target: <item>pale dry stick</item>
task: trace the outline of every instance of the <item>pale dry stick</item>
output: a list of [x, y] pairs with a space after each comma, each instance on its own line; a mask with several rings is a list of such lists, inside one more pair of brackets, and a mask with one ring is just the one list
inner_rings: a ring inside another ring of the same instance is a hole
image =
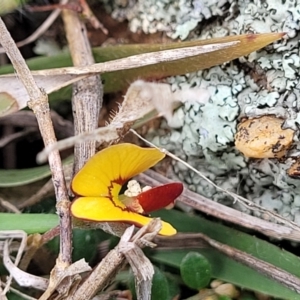
[[282, 269], [240, 250], [219, 242], [202, 233], [179, 233], [174, 236], [170, 237], [157, 236], [154, 241], [158, 244], [157, 250], [165, 250], [182, 249], [213, 248], [224, 254], [229, 257], [251, 268], [268, 277], [273, 279], [282, 284], [298, 292], [299, 294], [300, 288], [300, 278], [293, 275]]
[[[32, 109], [36, 116], [45, 146], [47, 146], [55, 143], [56, 139], [50, 114], [50, 110], [47, 95], [37, 86], [29, 69], [15, 44], [5, 26], [5, 25], [0, 17], [0, 41], [11, 61], [20, 79], [24, 85], [29, 95], [30, 99], [28, 106]], [[49, 165], [51, 170], [53, 181], [57, 202], [57, 210], [60, 217], [60, 228], [61, 232], [60, 247], [60, 254], [58, 259], [59, 265], [58, 267], [63, 269], [71, 263], [71, 232], [71, 219], [69, 211], [70, 202], [68, 196], [63, 170], [62, 163], [58, 151], [53, 151], [49, 157]]]
[[[29, 198], [21, 203], [17, 205], [18, 209], [24, 209], [24, 208], [32, 206], [38, 203], [46, 197], [54, 194], [54, 189], [52, 179], [50, 179], [34, 194]], [[65, 177], [67, 184], [71, 181], [71, 177], [73, 165], [74, 164], [71, 163], [63, 165]]]
[[1, 286], [3, 285], [5, 288], [5, 284], [4, 286], [2, 282], [1, 283], [1, 278], [0, 280], [0, 299], [3, 300], [8, 300], [6, 296], [7, 295], [3, 295], [3, 290]]
[[26, 287], [33, 287], [37, 289], [42, 291], [46, 289], [49, 283], [48, 279], [33, 275], [26, 272], [22, 270], [15, 265], [10, 258], [9, 252], [9, 242], [7, 239], [4, 244], [3, 255], [3, 263], [6, 268], [11, 275], [12, 275], [14, 279], [18, 284], [19, 286]]
[[54, 191], [52, 179], [50, 179], [35, 193], [31, 195], [28, 199], [18, 204], [18, 209], [24, 209], [24, 208], [32, 206], [38, 203], [47, 196], [49, 196], [54, 194]]
[[[178, 49], [166, 50], [154, 52], [132, 56], [116, 60], [103, 63], [100, 63], [85, 67], [78, 67], [76, 68], [72, 67], [60, 69], [53, 69], [33, 72], [34, 74], [46, 76], [51, 75], [61, 75], [65, 74], [82, 75], [102, 73], [126, 69], [130, 69], [158, 63], [161, 62], [172, 61], [195, 56], [200, 54], [212, 52], [224, 49], [240, 43], [239, 41], [233, 41], [235, 42], [219, 43], [199, 46], [187, 47]], [[63, 149], [71, 146], [76, 143], [91, 139], [97, 138], [97, 135], [101, 134], [101, 138], [105, 138], [104, 130], [109, 130], [107, 125], [106, 129], [100, 128], [90, 133], [84, 133], [71, 138], [66, 139], [54, 145], [45, 148], [37, 157], [37, 161], [41, 163], [45, 161], [48, 154], [54, 149]], [[115, 131], [116, 127], [112, 130]]]
[[[24, 231], [20, 230], [13, 230], [9, 231], [8, 230], [4, 231], [1, 231], [0, 234], [0, 239], [4, 239], [6, 242], [6, 240], [16, 238], [21, 239], [21, 241], [20, 245], [18, 249], [17, 255], [15, 259], [14, 264], [16, 266], [18, 265], [21, 259], [23, 253], [26, 247], [27, 239], [27, 235]], [[6, 287], [5, 288], [0, 296], [1, 297], [2, 295], [6, 295], [7, 291], [9, 290], [12, 279], [12, 275], [10, 275], [6, 283]], [[1, 17], [0, 19], [0, 25], [1, 23]]]
[[231, 42], [217, 43], [208, 45], [194, 46], [187, 47], [176, 49], [171, 49], [136, 55], [131, 56], [106, 62], [94, 64], [94, 65], [83, 67], [76, 67], [56, 68], [36, 71], [32, 71], [33, 75], [49, 76], [66, 75], [78, 75], [89, 76], [94, 74], [118, 71], [120, 70], [137, 68], [153, 64], [157, 64], [161, 62], [169, 62], [177, 60], [191, 57], [206, 53], [222, 50], [231, 47], [240, 43], [240, 41], [233, 41]]
[[[246, 228], [252, 229], [265, 235], [277, 239], [284, 239], [297, 242], [300, 242], [300, 232], [291, 228], [264, 220], [244, 213], [211, 200], [199, 194], [193, 192], [185, 188], [182, 194], [177, 199], [177, 200], [206, 214], [216, 217], [216, 218], [230, 222]], [[174, 182], [174, 180], [171, 180], [160, 174], [152, 170], [148, 170], [142, 174], [140, 174], [136, 177], [138, 181], [146, 185], [153, 186]]]
[[102, 32], [106, 35], [108, 35], [108, 31], [104, 26], [96, 17], [90, 8], [88, 4], [85, 0], [79, 0], [82, 8], [82, 13], [83, 15], [95, 29], [101, 29]]
[[26, 251], [23, 256], [21, 262], [20, 260], [19, 268], [24, 271], [26, 271], [30, 263], [38, 250], [42, 247], [43, 243], [43, 238], [41, 234], [35, 233], [36, 234], [31, 234], [27, 239], [27, 247]]
[[[74, 122], [75, 135], [95, 130], [98, 126], [99, 113], [102, 105], [103, 90], [100, 75], [95, 75], [83, 79], [73, 84], [72, 102], [72, 106]], [[62, 15], [63, 20], [69, 47], [74, 66], [84, 66], [91, 65], [95, 63], [93, 56], [91, 47], [89, 42], [85, 25], [80, 19], [77, 12], [69, 10], [63, 10]], [[95, 154], [96, 146], [96, 140], [92, 140], [83, 141], [75, 144], [74, 151], [74, 156], [73, 175], [77, 173], [83, 166], [89, 158]]]
[[0, 148], [1, 148], [14, 141], [16, 142], [17, 140], [21, 139], [30, 134], [36, 131], [34, 128], [27, 128], [23, 130], [24, 131], [14, 133], [4, 137], [0, 139]]
[[[61, 11], [60, 9], [55, 9], [48, 17], [43, 23], [42, 25], [38, 27], [38, 29], [25, 39], [21, 41], [16, 43], [17, 47], [22, 47], [28, 44], [33, 42], [43, 35], [44, 32], [48, 30], [48, 29], [58, 17]], [[0, 54], [6, 52], [4, 48], [2, 47], [0, 47]], [[67, 0], [61, 0], [60, 3], [61, 4], [65, 4], [69, 1]]]
[[[17, 127], [25, 127], [25, 129], [35, 129], [35, 131], [38, 131], [38, 123], [35, 116], [32, 111], [24, 111], [22, 110], [6, 116], [2, 116], [0, 119], [0, 125], [6, 126]], [[74, 135], [73, 123], [70, 121], [63, 118], [55, 112], [56, 111], [51, 110], [51, 117], [57, 137], [60, 139], [66, 138]]]
[[[28, 300], [38, 300], [38, 299], [27, 295], [21, 292], [14, 288], [10, 287], [10, 291], [15, 294], [21, 297], [21, 299]], [[0, 282], [2, 286], [5, 286], [5, 284], [1, 282]], [[2, 300], [1, 297], [0, 299]]]
[[155, 148], [159, 150], [163, 153], [187, 167], [189, 169], [193, 171], [202, 178], [218, 190], [232, 197], [236, 201], [237, 201], [244, 206], [251, 210], [254, 210], [266, 213], [267, 215], [273, 217], [277, 221], [290, 227], [299, 232], [300, 228], [296, 223], [288, 220], [278, 214], [263, 207], [252, 202], [247, 199], [227, 190], [220, 187], [204, 175], [199, 171], [186, 162], [182, 160], [164, 148], [160, 148], [155, 145], [140, 135], [135, 131], [135, 130], [131, 129], [129, 130], [150, 146]]
[[7, 210], [8, 211], [10, 211], [14, 213], [20, 214], [21, 212], [20, 210], [11, 203], [10, 202], [5, 200], [0, 197], [0, 206], [1, 206]]
[[105, 288], [105, 287], [115, 276], [118, 271], [124, 266], [125, 262], [125, 255], [122, 248], [126, 247], [126, 243], [131, 242], [136, 243], [140, 247], [149, 246], [153, 247], [155, 245], [151, 242], [161, 229], [161, 223], [160, 219], [152, 219], [148, 224], [143, 227], [132, 237], [131, 237], [134, 226], [132, 226], [126, 229], [124, 234], [121, 238], [119, 245], [114, 249], [110, 251], [102, 261], [97, 265], [93, 271], [89, 276], [82, 284], [71, 298], [69, 298], [73, 300], [90, 299], [99, 291]]

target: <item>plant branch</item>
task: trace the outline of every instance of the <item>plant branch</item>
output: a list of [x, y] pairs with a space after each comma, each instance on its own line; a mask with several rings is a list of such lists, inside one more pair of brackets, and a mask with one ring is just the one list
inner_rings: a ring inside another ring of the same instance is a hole
[[[259, 232], [267, 236], [278, 239], [286, 239], [299, 242], [300, 240], [300, 233], [295, 229], [282, 225], [266, 221], [244, 213], [216, 202], [196, 193], [193, 192], [185, 188], [181, 196], [178, 197], [177, 200], [204, 213], [226, 221], [237, 224], [242, 227], [251, 229]], [[147, 170], [147, 171], [137, 176], [138, 181], [146, 185], [154, 186], [174, 182], [174, 180], [171, 180], [160, 174], [152, 170]]]
[[[95, 75], [83, 79], [73, 84], [72, 102], [74, 122], [75, 135], [95, 130], [98, 126], [99, 111], [100, 111], [102, 104], [103, 90], [100, 75]], [[63, 10], [62, 15], [69, 47], [74, 66], [80, 67], [91, 65], [95, 63], [92, 53], [91, 47], [89, 42], [85, 25], [80, 19], [77, 12], [69, 10]], [[83, 166], [89, 158], [95, 154], [96, 142], [95, 140], [86, 140], [75, 144], [74, 151], [74, 160], [73, 175], [77, 173]]]
[[[39, 127], [45, 146], [48, 146], [56, 143], [56, 139], [50, 115], [50, 110], [47, 95], [42, 89], [38, 87], [29, 69], [19, 51], [10, 34], [7, 30], [5, 24], [0, 17], [0, 42], [5, 50], [13, 65], [19, 78], [25, 87], [30, 98], [28, 105], [33, 111], [35, 113]], [[52, 173], [52, 177], [57, 201], [56, 209], [60, 217], [60, 230], [61, 235], [60, 244], [60, 253], [58, 261], [62, 263], [61, 268], [64, 268], [71, 263], [71, 220], [69, 212], [69, 202], [66, 185], [64, 177], [62, 164], [58, 151], [53, 151], [49, 157], [49, 165]]]

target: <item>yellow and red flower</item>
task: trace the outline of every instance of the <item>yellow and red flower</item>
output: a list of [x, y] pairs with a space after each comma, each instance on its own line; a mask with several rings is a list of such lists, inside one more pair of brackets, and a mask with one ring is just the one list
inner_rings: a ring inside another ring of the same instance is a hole
[[[123, 222], [142, 226], [149, 223], [151, 218], [145, 215], [149, 212], [163, 208], [174, 202], [177, 197], [182, 193], [183, 187], [182, 183], [172, 183], [156, 187], [141, 193], [135, 197], [128, 197], [124, 195], [119, 195], [122, 187], [128, 180], [150, 168], [166, 156], [156, 148], [142, 148], [132, 144], [125, 143], [111, 146], [95, 154], [75, 176], [72, 182], [72, 189], [78, 197], [71, 205], [71, 213], [76, 218], [90, 221], [103, 222]], [[176, 229], [172, 227], [169, 223], [162, 222], [162, 228], [159, 233], [162, 235], [172, 235], [176, 234]]]

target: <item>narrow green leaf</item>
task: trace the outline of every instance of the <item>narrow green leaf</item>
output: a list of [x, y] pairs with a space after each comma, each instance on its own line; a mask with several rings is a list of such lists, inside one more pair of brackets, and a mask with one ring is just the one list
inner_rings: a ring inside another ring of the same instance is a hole
[[[137, 79], [159, 79], [170, 76], [180, 75], [212, 67], [248, 54], [261, 48], [281, 38], [284, 35], [281, 33], [266, 33], [266, 34], [230, 36], [219, 38], [166, 44], [132, 45], [122, 46], [121, 50], [115, 47], [110, 49], [111, 53], [119, 58], [141, 53], [154, 52], [163, 50], [188, 47], [202, 45], [222, 44], [224, 43], [238, 41], [239, 43], [227, 48], [222, 49], [192, 57], [174, 61], [160, 63], [143, 67], [136, 69], [126, 70], [108, 73], [101, 75], [105, 82], [104, 86], [105, 92], [112, 92], [124, 89], [132, 82]], [[94, 52], [96, 61], [101, 60], [107, 61], [111, 59], [103, 53], [104, 51], [97, 48]]]
[[[238, 43], [230, 47], [218, 50], [193, 57], [170, 62], [166, 62], [129, 70], [125, 70], [102, 74], [101, 77], [104, 82], [104, 89], [106, 93], [119, 91], [125, 89], [132, 82], [137, 79], [160, 79], [169, 76], [184, 74], [215, 66], [248, 54], [261, 48], [281, 38], [285, 34], [281, 33], [266, 33], [262, 34], [238, 35], [212, 39], [162, 44], [149, 44], [127, 45], [104, 47], [94, 48], [93, 51], [96, 62], [104, 62], [139, 54], [164, 50], [188, 47], [202, 45], [222, 44], [236, 41]], [[37, 70], [64, 67], [71, 66], [71, 59], [68, 53], [56, 56], [34, 58], [26, 61], [31, 70]], [[14, 73], [12, 66], [1, 66], [0, 74]], [[63, 92], [65, 97], [69, 97], [67, 93]]]
[[0, 231], [13, 230], [22, 230], [29, 234], [38, 233], [43, 233], [53, 228], [58, 225], [59, 221], [57, 215], [53, 214], [24, 214], [0, 213]]
[[[180, 232], [201, 232], [218, 241], [246, 252], [260, 259], [268, 262], [300, 278], [300, 259], [294, 255], [258, 238], [220, 224], [209, 221], [204, 218], [197, 216], [190, 216], [184, 213], [174, 210], [168, 211], [162, 211], [152, 214], [152, 216], [159, 216], [165, 221], [170, 223]], [[237, 262], [214, 249], [199, 249], [197, 251], [208, 259], [212, 267], [212, 277], [220, 279], [248, 289], [263, 293], [283, 299], [299, 299], [299, 294], [277, 282], [240, 263]], [[172, 252], [168, 251], [158, 251], [152, 255], [153, 259], [166, 264], [179, 268], [181, 260], [189, 251], [187, 250], [172, 250]]]
[[[38, 167], [25, 169], [14, 169], [8, 170], [0, 169], [0, 187], [2, 188], [19, 186], [31, 183], [45, 178], [50, 176], [51, 172], [48, 165]], [[72, 163], [73, 159], [73, 157], [69, 157], [63, 161], [63, 164], [66, 165]]]
[[51, 174], [48, 164], [44, 166], [36, 167], [35, 168], [21, 169], [16, 169], [8, 170], [0, 169], [0, 187], [4, 188], [5, 187], [11, 187], [23, 185], [31, 183], [36, 181], [50, 176]]

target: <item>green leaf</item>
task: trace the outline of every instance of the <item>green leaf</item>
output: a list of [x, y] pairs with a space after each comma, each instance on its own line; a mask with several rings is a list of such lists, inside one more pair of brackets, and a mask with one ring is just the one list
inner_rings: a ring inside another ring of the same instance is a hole
[[[164, 50], [204, 45], [220, 44], [230, 42], [238, 41], [239, 43], [230, 47], [192, 57], [174, 61], [164, 62], [135, 69], [124, 70], [120, 71], [102, 74], [101, 77], [105, 81], [104, 88], [105, 92], [113, 92], [125, 89], [134, 80], [143, 78], [147, 80], [159, 79], [170, 76], [180, 75], [212, 67], [248, 54], [261, 48], [277, 40], [284, 35], [281, 33], [267, 33], [267, 34], [231, 36], [212, 39], [200, 40], [166, 44], [152, 44], [119, 46], [104, 50], [106, 48], [96, 48], [94, 52], [96, 61], [101, 60], [108, 61], [113, 59], [120, 58], [143, 53], [154, 52]], [[114, 58], [111, 58], [113, 54]]]
[[[110, 238], [110, 235], [100, 230], [95, 229], [91, 230], [80, 229], [75, 227], [72, 232], [73, 242], [72, 261], [77, 261], [83, 258], [89, 263], [90, 263], [94, 260], [96, 255], [97, 255], [98, 251], [97, 245], [101, 242]], [[59, 236], [58, 236], [51, 240], [47, 243], [47, 247], [54, 253], [58, 255], [59, 251]]]
[[161, 272], [159, 268], [155, 267], [154, 266], [155, 272], [152, 282], [151, 295], [151, 299], [154, 300], [162, 300], [169, 299], [169, 288], [168, 281], [166, 277], [163, 272]]
[[[0, 187], [2, 188], [19, 186], [31, 183], [45, 178], [50, 176], [51, 174], [50, 170], [48, 165], [38, 167], [25, 169], [14, 169], [8, 170], [0, 169]], [[73, 159], [73, 157], [69, 157], [63, 161], [64, 165], [72, 163]]]
[[180, 266], [180, 270], [181, 276], [186, 285], [191, 288], [199, 290], [207, 286], [211, 279], [211, 266], [208, 260], [204, 256], [197, 252], [189, 252], [182, 260]]
[[12, 169], [10, 170], [0, 169], [0, 187], [4, 188], [5, 187], [11, 187], [23, 185], [31, 183], [50, 176], [51, 174], [48, 164], [44, 166], [36, 167], [35, 168], [21, 169]]
[[15, 230], [23, 230], [28, 234], [39, 233], [43, 233], [55, 227], [59, 224], [58, 216], [54, 214], [24, 214], [0, 213], [0, 231]]
[[[261, 48], [281, 38], [283, 33], [266, 33], [264, 34], [257, 34], [229, 36], [220, 38], [163, 44], [149, 44], [127, 45], [104, 47], [94, 48], [93, 53], [97, 63], [102, 62], [110, 61], [139, 54], [179, 48], [217, 44], [222, 44], [235, 41], [239, 43], [232, 46], [196, 56], [170, 62], [166, 62], [128, 70], [124, 70], [101, 74], [101, 77], [104, 82], [104, 90], [106, 93], [119, 91], [127, 88], [130, 83], [137, 79], [160, 79], [165, 77], [184, 74], [212, 67], [248, 54]], [[31, 70], [36, 70], [66, 67], [72, 65], [70, 56], [67, 54], [62, 54], [57, 56], [32, 58], [26, 61]], [[1, 66], [0, 75], [15, 72], [11, 66]], [[64, 97], [70, 97], [71, 88], [68, 88], [68, 93], [64, 92]]]
[[[300, 259], [294, 255], [258, 238], [220, 224], [210, 221], [198, 216], [193, 216], [174, 210], [169, 211], [161, 210], [160, 212], [152, 213], [152, 216], [158, 216], [170, 223], [180, 232], [200, 232], [205, 234], [213, 239], [246, 252], [260, 259], [270, 263], [300, 278]], [[206, 257], [210, 263], [212, 268], [212, 277], [214, 277], [241, 287], [283, 299], [299, 299], [299, 294], [277, 282], [261, 274], [255, 270], [235, 261], [214, 249], [200, 249], [196, 251]], [[186, 250], [172, 250], [172, 252], [168, 251], [157, 251], [151, 255], [153, 260], [178, 268], [179, 268], [182, 258], [190, 251]]]
[[[165, 273], [168, 282], [169, 290], [169, 296], [168, 300], [170, 300], [177, 299], [177, 298], [180, 293], [180, 288], [179, 283], [177, 279], [173, 274]], [[181, 279], [180, 282], [181, 284]]]

